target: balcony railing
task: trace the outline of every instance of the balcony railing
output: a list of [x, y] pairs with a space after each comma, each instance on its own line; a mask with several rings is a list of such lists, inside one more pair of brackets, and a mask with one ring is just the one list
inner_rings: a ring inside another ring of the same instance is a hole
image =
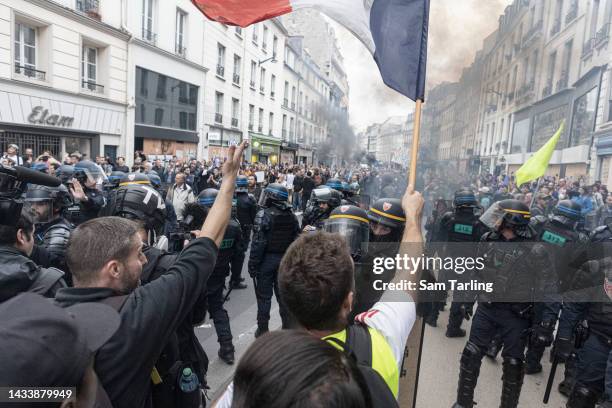
[[157, 39], [157, 35], [152, 31], [151, 31], [144, 28], [142, 30], [142, 39], [154, 45], [156, 44]]
[[589, 39], [584, 43], [582, 53], [582, 57], [583, 59], [587, 58], [592, 54], [594, 46], [594, 39]]
[[596, 34], [594, 40], [594, 47], [599, 48], [605, 43], [609, 40], [609, 35], [611, 23], [606, 23]]
[[577, 1], [574, 1], [571, 5], [565, 18], [565, 24], [567, 25], [577, 18], [578, 14], [578, 5]]
[[236, 118], [232, 118], [231, 121], [231, 125], [232, 127], [236, 127], [237, 129], [238, 125], [238, 119]]
[[487, 114], [496, 112], [497, 110], [497, 106], [496, 104], [492, 104], [487, 107], [486, 112]]
[[281, 106], [288, 108], [288, 103], [289, 105], [288, 98], [284, 98], [283, 103], [283, 105]]
[[523, 99], [529, 99], [533, 94], [535, 84], [533, 81], [527, 84], [526, 84], [519, 89], [516, 94], [516, 98], [521, 100], [519, 102], [523, 102]]
[[87, 89], [93, 92], [100, 93], [104, 93], [104, 86], [101, 85], [91, 81], [82, 80], [82, 87], [83, 89]]
[[18, 74], [23, 75], [29, 78], [31, 78], [43, 81], [46, 79], [46, 73], [45, 71], [37, 70], [33, 68], [26, 66], [20, 65], [16, 63], [15, 66], [15, 73]]
[[555, 20], [551, 29], [550, 35], [551, 37], [555, 35], [560, 31], [561, 27], [561, 20]]
[[238, 74], [233, 74], [233, 83], [236, 84], [240, 84], [240, 75]]
[[255, 81], [251, 80], [250, 83], [250, 87], [253, 89], [255, 89], [255, 85], [256, 85]]
[[553, 87], [552, 80], [549, 80], [547, 85], [543, 90], [542, 97], [545, 98], [551, 95], [552, 93]]
[[224, 66], [220, 65], [217, 65], [216, 70], [216, 74], [221, 77], [224, 77]]
[[557, 81], [556, 86], [556, 91], [558, 92], [568, 87], [569, 78], [567, 73], [565, 72], [563, 72], [560, 79]]
[[527, 48], [532, 45], [533, 42], [538, 36], [540, 34], [543, 27], [543, 20], [539, 20], [525, 35], [522, 40], [522, 47], [523, 49]]
[[219, 113], [215, 113], [215, 122], [218, 123], [222, 123], [223, 121], [223, 115]]
[[261, 94], [265, 93], [265, 88], [264, 86], [260, 86], [259, 91], [260, 89], [260, 93], [263, 93]]
[[186, 47], [184, 47], [181, 45], [177, 43], [175, 46], [175, 51], [177, 55], [183, 58], [186, 58]]

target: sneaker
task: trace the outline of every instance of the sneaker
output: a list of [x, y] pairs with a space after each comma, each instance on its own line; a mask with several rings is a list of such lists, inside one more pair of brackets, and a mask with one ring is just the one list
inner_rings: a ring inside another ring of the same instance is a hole
[[224, 343], [226, 344], [221, 344], [218, 354], [219, 358], [229, 365], [233, 365], [235, 360], [234, 352], [234, 348], [232, 344], [230, 343]]

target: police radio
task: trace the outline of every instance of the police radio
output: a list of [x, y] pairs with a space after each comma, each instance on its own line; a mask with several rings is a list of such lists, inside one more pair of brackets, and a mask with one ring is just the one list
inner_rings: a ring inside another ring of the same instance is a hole
[[28, 183], [42, 185], [52, 187], [56, 187], [61, 184], [60, 180], [54, 177], [21, 166], [11, 167], [0, 165], [0, 225], [15, 227], [20, 218], [23, 205], [23, 201], [22, 196], [27, 189]]

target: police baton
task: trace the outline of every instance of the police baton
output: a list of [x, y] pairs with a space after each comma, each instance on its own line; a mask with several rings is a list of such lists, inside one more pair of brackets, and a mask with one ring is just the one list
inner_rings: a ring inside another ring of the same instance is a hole
[[555, 354], [552, 364], [545, 391], [543, 401], [544, 405], [548, 403], [554, 380], [555, 375], [559, 361], [559, 357]]
[[229, 296], [233, 290], [234, 286], [230, 284], [229, 290], [228, 291], [225, 296], [223, 300], [223, 304], [224, 303], [229, 299]]

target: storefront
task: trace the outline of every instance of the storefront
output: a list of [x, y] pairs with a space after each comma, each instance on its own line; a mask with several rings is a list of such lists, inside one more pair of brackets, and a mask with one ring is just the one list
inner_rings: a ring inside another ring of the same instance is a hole
[[252, 164], [255, 162], [276, 165], [279, 161], [281, 140], [258, 133], [249, 132], [250, 138], [250, 144], [251, 152], [250, 156]]
[[207, 146], [208, 150], [208, 159], [220, 158], [223, 159], [227, 157], [229, 146], [233, 144], [239, 144], [242, 140], [242, 133], [234, 129], [230, 129], [214, 126], [210, 126], [207, 136], [208, 144]]
[[280, 163], [291, 165], [296, 163], [296, 154], [299, 147], [297, 143], [283, 141], [281, 145], [280, 152]]
[[308, 165], [312, 165], [313, 161], [312, 160], [312, 150], [309, 148], [305, 146], [300, 146], [298, 150], [297, 151], [297, 161], [299, 164]]
[[59, 161], [67, 154], [78, 152], [88, 158], [95, 159], [95, 156], [105, 154], [115, 157], [124, 137], [125, 106], [96, 98], [74, 95], [42, 89], [5, 83], [0, 91], [0, 148], [3, 153], [11, 143], [17, 144], [22, 155], [25, 149], [32, 149], [35, 157], [48, 150]]

